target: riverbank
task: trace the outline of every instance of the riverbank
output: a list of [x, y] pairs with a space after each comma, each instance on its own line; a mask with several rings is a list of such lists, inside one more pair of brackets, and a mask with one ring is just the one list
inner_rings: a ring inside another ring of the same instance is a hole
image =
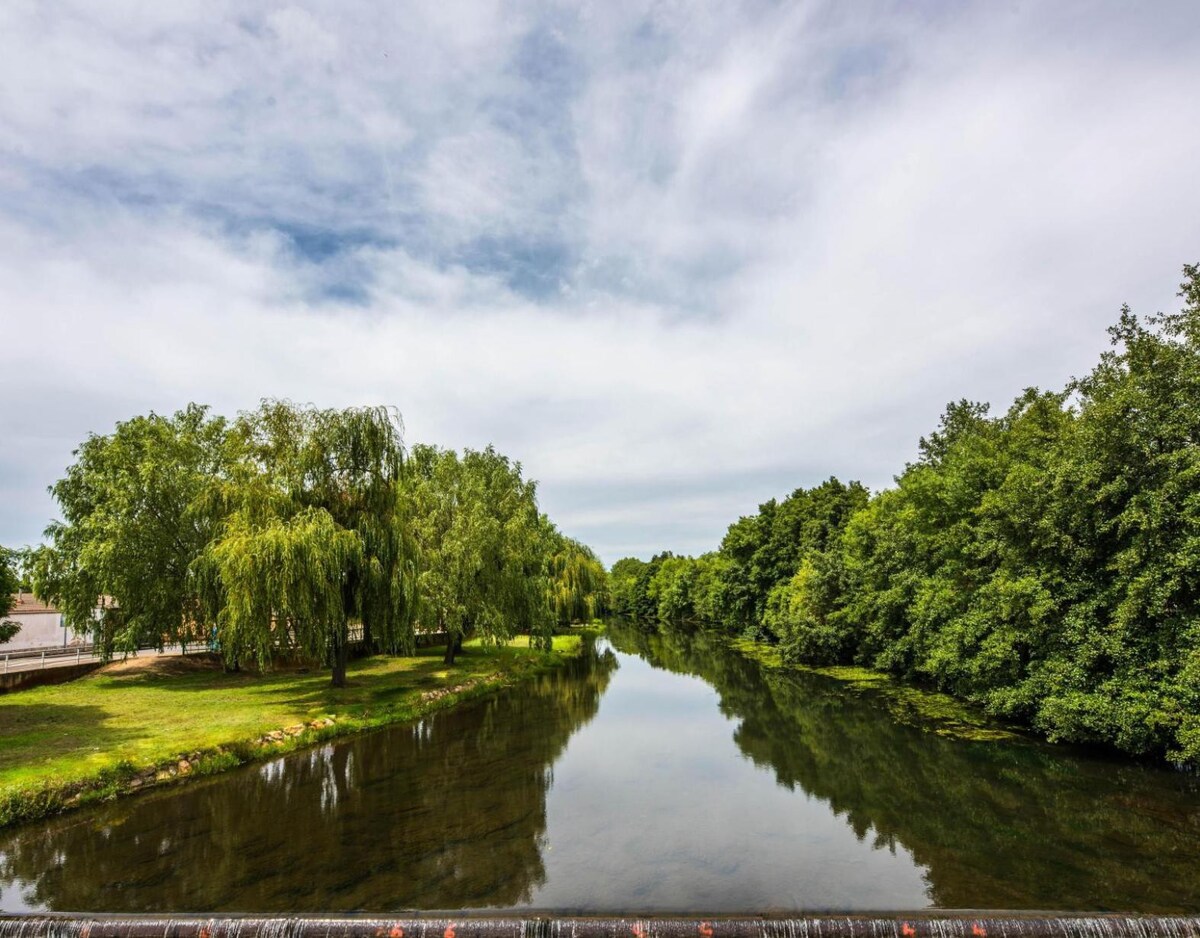
[[351, 662], [348, 687], [333, 689], [327, 670], [303, 670], [227, 674], [208, 656], [161, 659], [151, 655], [120, 662], [70, 684], [32, 689], [0, 698], [0, 827], [41, 818], [84, 805], [216, 773], [313, 744], [394, 723], [410, 721], [516, 683], [563, 664], [580, 653], [585, 629], [555, 637], [552, 652], [530, 651], [524, 638], [506, 646], [490, 647], [471, 641], [451, 669], [443, 665], [441, 648], [421, 649], [413, 658], [373, 657]]
[[1009, 740], [1025, 734], [1016, 728], [990, 717], [968, 703], [946, 694], [905, 684], [887, 673], [859, 666], [833, 666], [819, 667], [785, 662], [778, 646], [743, 638], [731, 638], [730, 645], [739, 653], [753, 659], [771, 671], [795, 671], [818, 675], [838, 681], [852, 691], [871, 693], [883, 704], [897, 722], [950, 738], [980, 742]]

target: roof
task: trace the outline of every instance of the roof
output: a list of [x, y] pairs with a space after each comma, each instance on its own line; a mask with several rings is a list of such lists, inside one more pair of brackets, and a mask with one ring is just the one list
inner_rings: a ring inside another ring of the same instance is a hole
[[14, 616], [40, 614], [57, 614], [58, 610], [54, 607], [37, 599], [32, 593], [20, 592], [13, 595], [13, 605], [9, 615]]

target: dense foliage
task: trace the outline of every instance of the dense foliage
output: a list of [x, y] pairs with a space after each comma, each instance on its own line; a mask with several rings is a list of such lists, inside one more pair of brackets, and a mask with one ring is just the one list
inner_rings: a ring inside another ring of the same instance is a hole
[[20, 628], [18, 624], [5, 618], [11, 610], [14, 602], [13, 597], [20, 587], [20, 580], [16, 568], [16, 553], [0, 546], [0, 644], [9, 641], [18, 633]]
[[794, 661], [813, 664], [858, 663], [889, 671], [975, 701], [993, 714], [1026, 722], [1056, 739], [1110, 744], [1133, 754], [1162, 754], [1178, 762], [1200, 763], [1200, 267], [1186, 266], [1182, 311], [1141, 320], [1125, 308], [1110, 332], [1112, 347], [1089, 374], [1059, 392], [1025, 391], [1001, 416], [966, 400], [952, 405], [891, 488], [869, 499], [861, 487], [830, 480], [732, 524], [718, 552], [694, 559], [660, 555], [647, 564], [626, 559], [613, 566], [612, 589], [618, 611], [634, 618], [703, 618], [777, 644]]
[[410, 649], [416, 560], [398, 496], [404, 453], [399, 416], [385, 408], [324, 410], [268, 401], [257, 412], [241, 415], [228, 437], [230, 472], [213, 484], [203, 516], [220, 518], [216, 532], [192, 567], [193, 578], [202, 591], [204, 621], [212, 623], [226, 654], [235, 660], [249, 654], [263, 664], [279, 649], [298, 651], [311, 658], [330, 657], [335, 685], [344, 684], [351, 620], [364, 624], [364, 641], [373, 652]]
[[518, 628], [546, 645], [552, 632], [551, 586], [546, 577], [551, 550], [532, 482], [522, 478], [521, 467], [492, 449], [459, 453], [427, 445], [415, 447], [404, 492], [414, 533], [424, 559], [419, 577], [422, 622], [428, 630], [449, 633], [445, 661], [451, 663], [464, 638], [474, 632], [499, 641], [510, 638]]
[[323, 409], [270, 400], [230, 423], [195, 404], [169, 418], [153, 414], [123, 422], [109, 435], [88, 437], [63, 479], [51, 487], [64, 516], [47, 529], [48, 543], [28, 555], [37, 594], [59, 606], [72, 628], [92, 632], [104, 654], [183, 641], [205, 642], [220, 650], [229, 665], [295, 655], [332, 665], [335, 684], [343, 682], [350, 642], [373, 652], [397, 653], [411, 648], [418, 628], [449, 633], [448, 664], [464, 637], [475, 632], [498, 642], [522, 632], [544, 647], [555, 624], [591, 618], [604, 592], [605, 571], [589, 550], [563, 536], [537, 508], [534, 482], [523, 479], [520, 466], [491, 450], [459, 454], [418, 446], [410, 458], [403, 443], [399, 414], [386, 408]]
[[868, 491], [861, 485], [831, 479], [811, 489], [798, 489], [782, 501], [771, 500], [760, 506], [758, 514], [741, 518], [729, 528], [718, 551], [695, 558], [662, 553], [647, 562], [627, 557], [613, 564], [609, 584], [614, 613], [642, 621], [717, 621], [749, 637], [780, 641], [787, 626], [783, 616], [797, 573], [826, 552], [832, 552], [849, 518], [868, 504]]
[[108, 653], [200, 637], [192, 634], [199, 613], [199, 595], [189, 570], [215, 532], [212, 515], [198, 509], [212, 480], [224, 477], [228, 470], [226, 420], [210, 417], [205, 407], [193, 405], [169, 418], [152, 413], [122, 422], [108, 436], [90, 435], [75, 453], [76, 461], [50, 490], [61, 508], [63, 518], [45, 530], [51, 546], [34, 552], [31, 565], [38, 595], [52, 600], [73, 627], [94, 632], [97, 644]]

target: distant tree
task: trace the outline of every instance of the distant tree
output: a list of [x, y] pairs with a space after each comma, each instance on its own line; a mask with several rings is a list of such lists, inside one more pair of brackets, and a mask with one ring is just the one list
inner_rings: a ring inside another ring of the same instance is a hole
[[726, 558], [718, 552], [714, 551], [702, 555], [695, 559], [696, 573], [692, 588], [692, 605], [695, 617], [701, 622], [716, 623], [720, 621], [725, 604], [724, 588], [728, 562]]
[[74, 453], [75, 461], [50, 489], [63, 515], [46, 529], [47, 544], [31, 552], [29, 561], [35, 594], [54, 604], [77, 632], [90, 631], [104, 655], [191, 638], [202, 632], [199, 599], [188, 571], [214, 533], [214, 519], [194, 511], [199, 496], [225, 469], [226, 420], [209, 416], [207, 408], [193, 404], [169, 418], [152, 413], [119, 423], [110, 435], [91, 435]]
[[581, 543], [562, 534], [543, 516], [544, 523], [548, 528], [549, 545], [548, 560], [549, 587], [551, 591], [551, 601], [556, 621], [561, 626], [577, 622], [590, 622], [597, 614], [606, 596], [607, 575], [603, 565], [591, 549]]
[[626, 618], [634, 618], [635, 590], [642, 571], [647, 564], [638, 558], [628, 557], [615, 561], [609, 573], [610, 601], [613, 613]]
[[614, 563], [609, 575], [609, 590], [611, 609], [619, 616], [647, 624], [662, 622], [697, 621], [721, 623], [728, 607], [725, 600], [730, 563], [724, 555], [714, 552], [695, 558], [664, 552], [654, 556], [649, 563], [636, 558], [624, 558]]
[[766, 594], [772, 584], [761, 576], [756, 560], [765, 545], [777, 503], [771, 500], [761, 505], [758, 515], [744, 516], [730, 525], [720, 545], [720, 552], [726, 561], [724, 572], [722, 622], [728, 629], [755, 637], [762, 637], [759, 625]]
[[781, 612], [787, 604], [779, 594], [794, 577], [806, 558], [829, 549], [838, 539], [852, 516], [868, 504], [869, 493], [858, 481], [845, 484], [834, 477], [810, 489], [799, 488], [781, 502], [773, 499], [761, 505], [757, 514], [741, 518], [730, 526], [721, 544], [721, 589], [715, 593], [720, 603], [723, 622], [730, 628], [750, 637], [776, 642], [784, 641], [784, 623], [788, 620]]
[[677, 559], [671, 551], [665, 551], [653, 556], [649, 562], [641, 569], [633, 589], [633, 618], [649, 625], [659, 619], [659, 599], [654, 585], [664, 564]]
[[363, 622], [365, 640], [373, 647], [394, 652], [411, 647], [415, 580], [415, 556], [397, 487], [405, 459], [399, 415], [386, 408], [323, 409], [270, 400], [255, 411], [241, 415], [231, 430], [230, 471], [216, 480], [204, 503], [217, 531], [192, 567], [208, 616], [215, 622], [222, 648], [236, 659], [248, 655], [263, 664], [282, 651], [294, 651], [331, 664], [333, 686], [345, 685], [351, 622]]
[[16, 564], [17, 553], [0, 546], [0, 644], [10, 641], [19, 632], [20, 624], [4, 618], [11, 612], [14, 603], [14, 594], [19, 590], [21, 583]]
[[465, 450], [463, 454], [420, 445], [413, 450], [410, 468], [401, 489], [420, 556], [418, 615], [424, 628], [447, 633], [446, 664], [452, 664], [465, 639], [476, 634], [491, 642], [503, 642], [519, 633], [529, 633], [534, 644], [548, 648], [555, 619], [548, 558], [553, 546], [537, 506], [535, 483], [523, 478], [520, 466], [490, 448], [480, 451]]
[[697, 563], [692, 557], [671, 556], [661, 559], [647, 586], [647, 596], [655, 603], [655, 616], [662, 621], [677, 622], [695, 618], [695, 604], [696, 582], [699, 572]]

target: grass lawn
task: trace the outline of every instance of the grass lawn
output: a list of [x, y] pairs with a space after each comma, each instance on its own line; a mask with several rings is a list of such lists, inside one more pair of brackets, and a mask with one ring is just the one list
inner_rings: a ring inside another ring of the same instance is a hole
[[[158, 658], [151, 652], [67, 684], [40, 687], [0, 696], [0, 824], [50, 813], [67, 805], [66, 796], [86, 788], [108, 786], [103, 795], [114, 794], [113, 783], [193, 753], [209, 754], [208, 771], [255, 759], [265, 733], [331, 716], [336, 723], [265, 748], [263, 756], [318, 739], [409, 719], [561, 663], [581, 647], [579, 634], [555, 637], [553, 653], [528, 650], [524, 637], [508, 646], [494, 647], [470, 641], [451, 669], [442, 664], [442, 648], [423, 649], [411, 658], [372, 657], [350, 663], [347, 688], [333, 689], [328, 670], [227, 674], [201, 659]], [[56, 789], [61, 792], [46, 809], [37, 808], [35, 795]]]

